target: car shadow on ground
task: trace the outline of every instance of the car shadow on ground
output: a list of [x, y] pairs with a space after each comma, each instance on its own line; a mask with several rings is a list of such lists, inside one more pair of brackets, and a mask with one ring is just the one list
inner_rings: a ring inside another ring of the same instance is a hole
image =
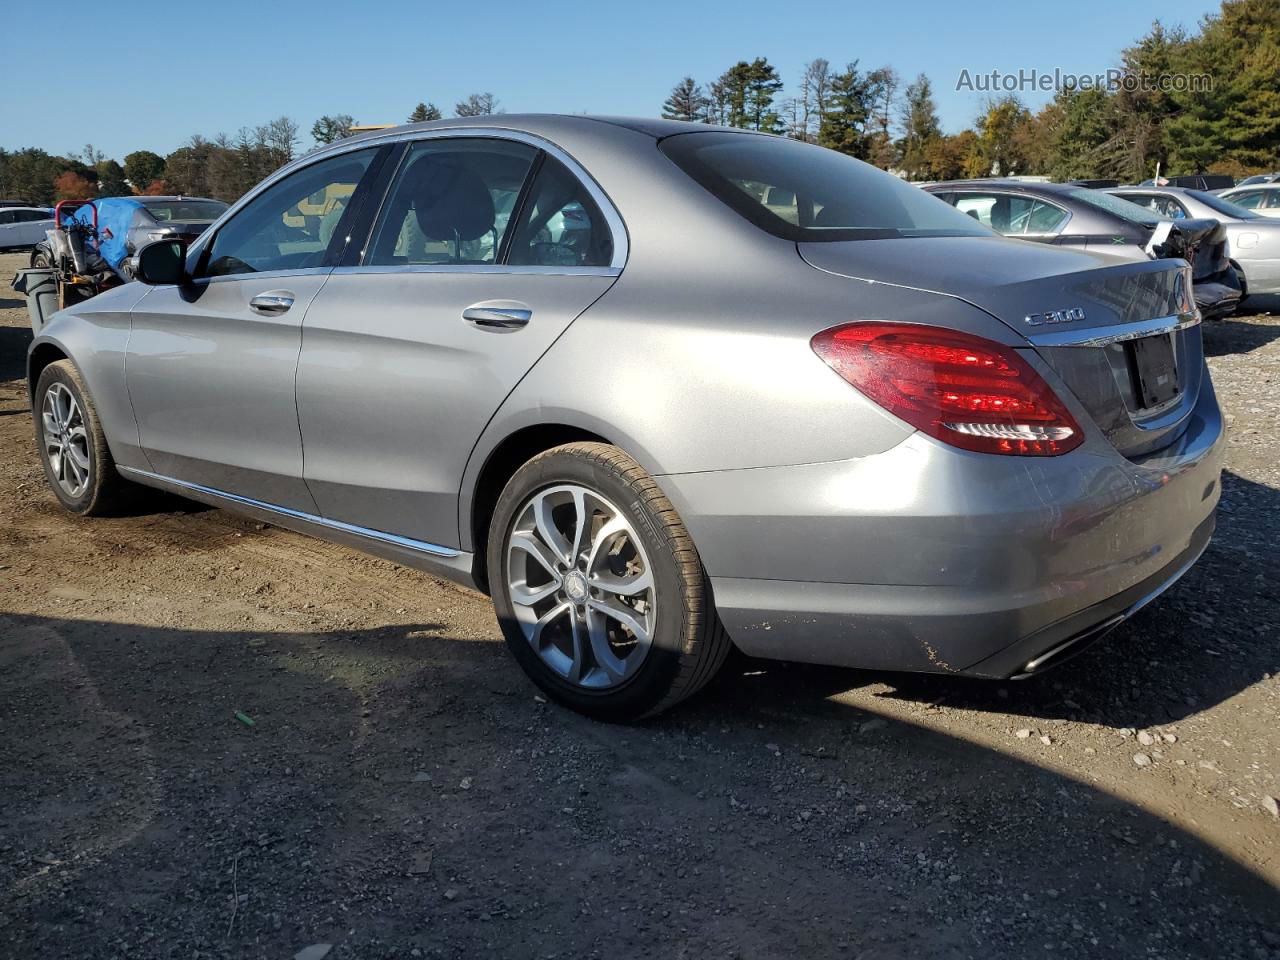
[[[1248, 322], [1228, 316], [1220, 320], [1210, 321], [1201, 324], [1205, 354], [1211, 357], [1250, 352], [1265, 346], [1280, 336], [1280, 317], [1269, 323]], [[1274, 310], [1280, 312], [1280, 297], [1267, 298], [1249, 298], [1250, 310], [1256, 306], [1255, 301], [1264, 299], [1277, 302]]]
[[10, 614], [0, 616], [0, 806], [0, 911], [13, 955], [97, 956], [108, 943], [132, 955], [291, 955], [309, 942], [342, 943], [344, 956], [592, 955], [684, 955], [1022, 958], [1060, 949], [1078, 957], [1198, 956], [1211, 929], [1223, 957], [1259, 944], [1280, 919], [1275, 888], [1209, 843], [1104, 791], [1000, 752], [906, 722], [866, 723], [874, 714], [812, 695], [805, 668], [739, 671], [693, 704], [641, 727], [606, 727], [539, 701], [498, 643], [458, 640], [436, 623], [322, 633], [218, 632]]
[[[0, 381], [25, 381], [27, 350], [33, 338], [30, 328], [4, 326], [0, 326]], [[4, 307], [5, 301], [0, 298], [0, 308]]]

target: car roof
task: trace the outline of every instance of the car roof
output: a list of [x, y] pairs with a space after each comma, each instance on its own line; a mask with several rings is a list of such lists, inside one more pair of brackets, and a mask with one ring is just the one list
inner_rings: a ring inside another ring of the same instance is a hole
[[992, 178], [945, 181], [928, 184], [924, 189], [928, 190], [948, 188], [979, 189], [996, 189], [1010, 191], [1038, 192], [1052, 194], [1069, 194], [1084, 188], [1077, 184], [1067, 184], [1039, 181], [1026, 181]]
[[400, 125], [361, 133], [318, 148], [308, 155], [313, 155], [335, 146], [367, 141], [376, 141], [418, 131], [480, 127], [511, 130], [553, 139], [555, 134], [575, 126], [584, 131], [607, 125], [659, 139], [679, 134], [711, 131], [760, 136], [760, 132], [703, 123], [640, 117], [552, 113], [500, 114], [460, 117]]
[[1240, 189], [1255, 190], [1280, 190], [1280, 182], [1273, 181], [1269, 182], [1250, 184], [1242, 186], [1238, 185], [1229, 189], [1232, 191]]

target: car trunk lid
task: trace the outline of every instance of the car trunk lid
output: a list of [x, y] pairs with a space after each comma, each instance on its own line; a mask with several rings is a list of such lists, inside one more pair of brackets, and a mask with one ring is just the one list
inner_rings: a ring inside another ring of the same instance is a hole
[[801, 257], [818, 269], [855, 279], [905, 286], [960, 298], [1000, 320], [1055, 371], [1115, 449], [1136, 459], [1169, 445], [1181, 434], [1199, 391], [1203, 361], [1188, 268], [1178, 259], [1118, 263], [1083, 253], [1014, 240], [969, 238], [914, 238], [797, 244]]

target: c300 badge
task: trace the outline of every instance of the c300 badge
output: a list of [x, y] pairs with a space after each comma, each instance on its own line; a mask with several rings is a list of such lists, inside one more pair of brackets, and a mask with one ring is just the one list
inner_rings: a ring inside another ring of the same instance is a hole
[[1064, 309], [1026, 315], [1024, 319], [1027, 324], [1034, 325], [1054, 324], [1085, 320], [1085, 311], [1079, 307], [1073, 307]]

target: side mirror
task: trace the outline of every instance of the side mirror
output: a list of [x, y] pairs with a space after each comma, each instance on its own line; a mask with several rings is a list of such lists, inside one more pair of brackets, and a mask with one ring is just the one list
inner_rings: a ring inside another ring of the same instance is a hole
[[185, 278], [186, 251], [184, 244], [175, 240], [159, 240], [144, 246], [136, 256], [136, 279], [148, 285], [168, 285], [181, 283]]

